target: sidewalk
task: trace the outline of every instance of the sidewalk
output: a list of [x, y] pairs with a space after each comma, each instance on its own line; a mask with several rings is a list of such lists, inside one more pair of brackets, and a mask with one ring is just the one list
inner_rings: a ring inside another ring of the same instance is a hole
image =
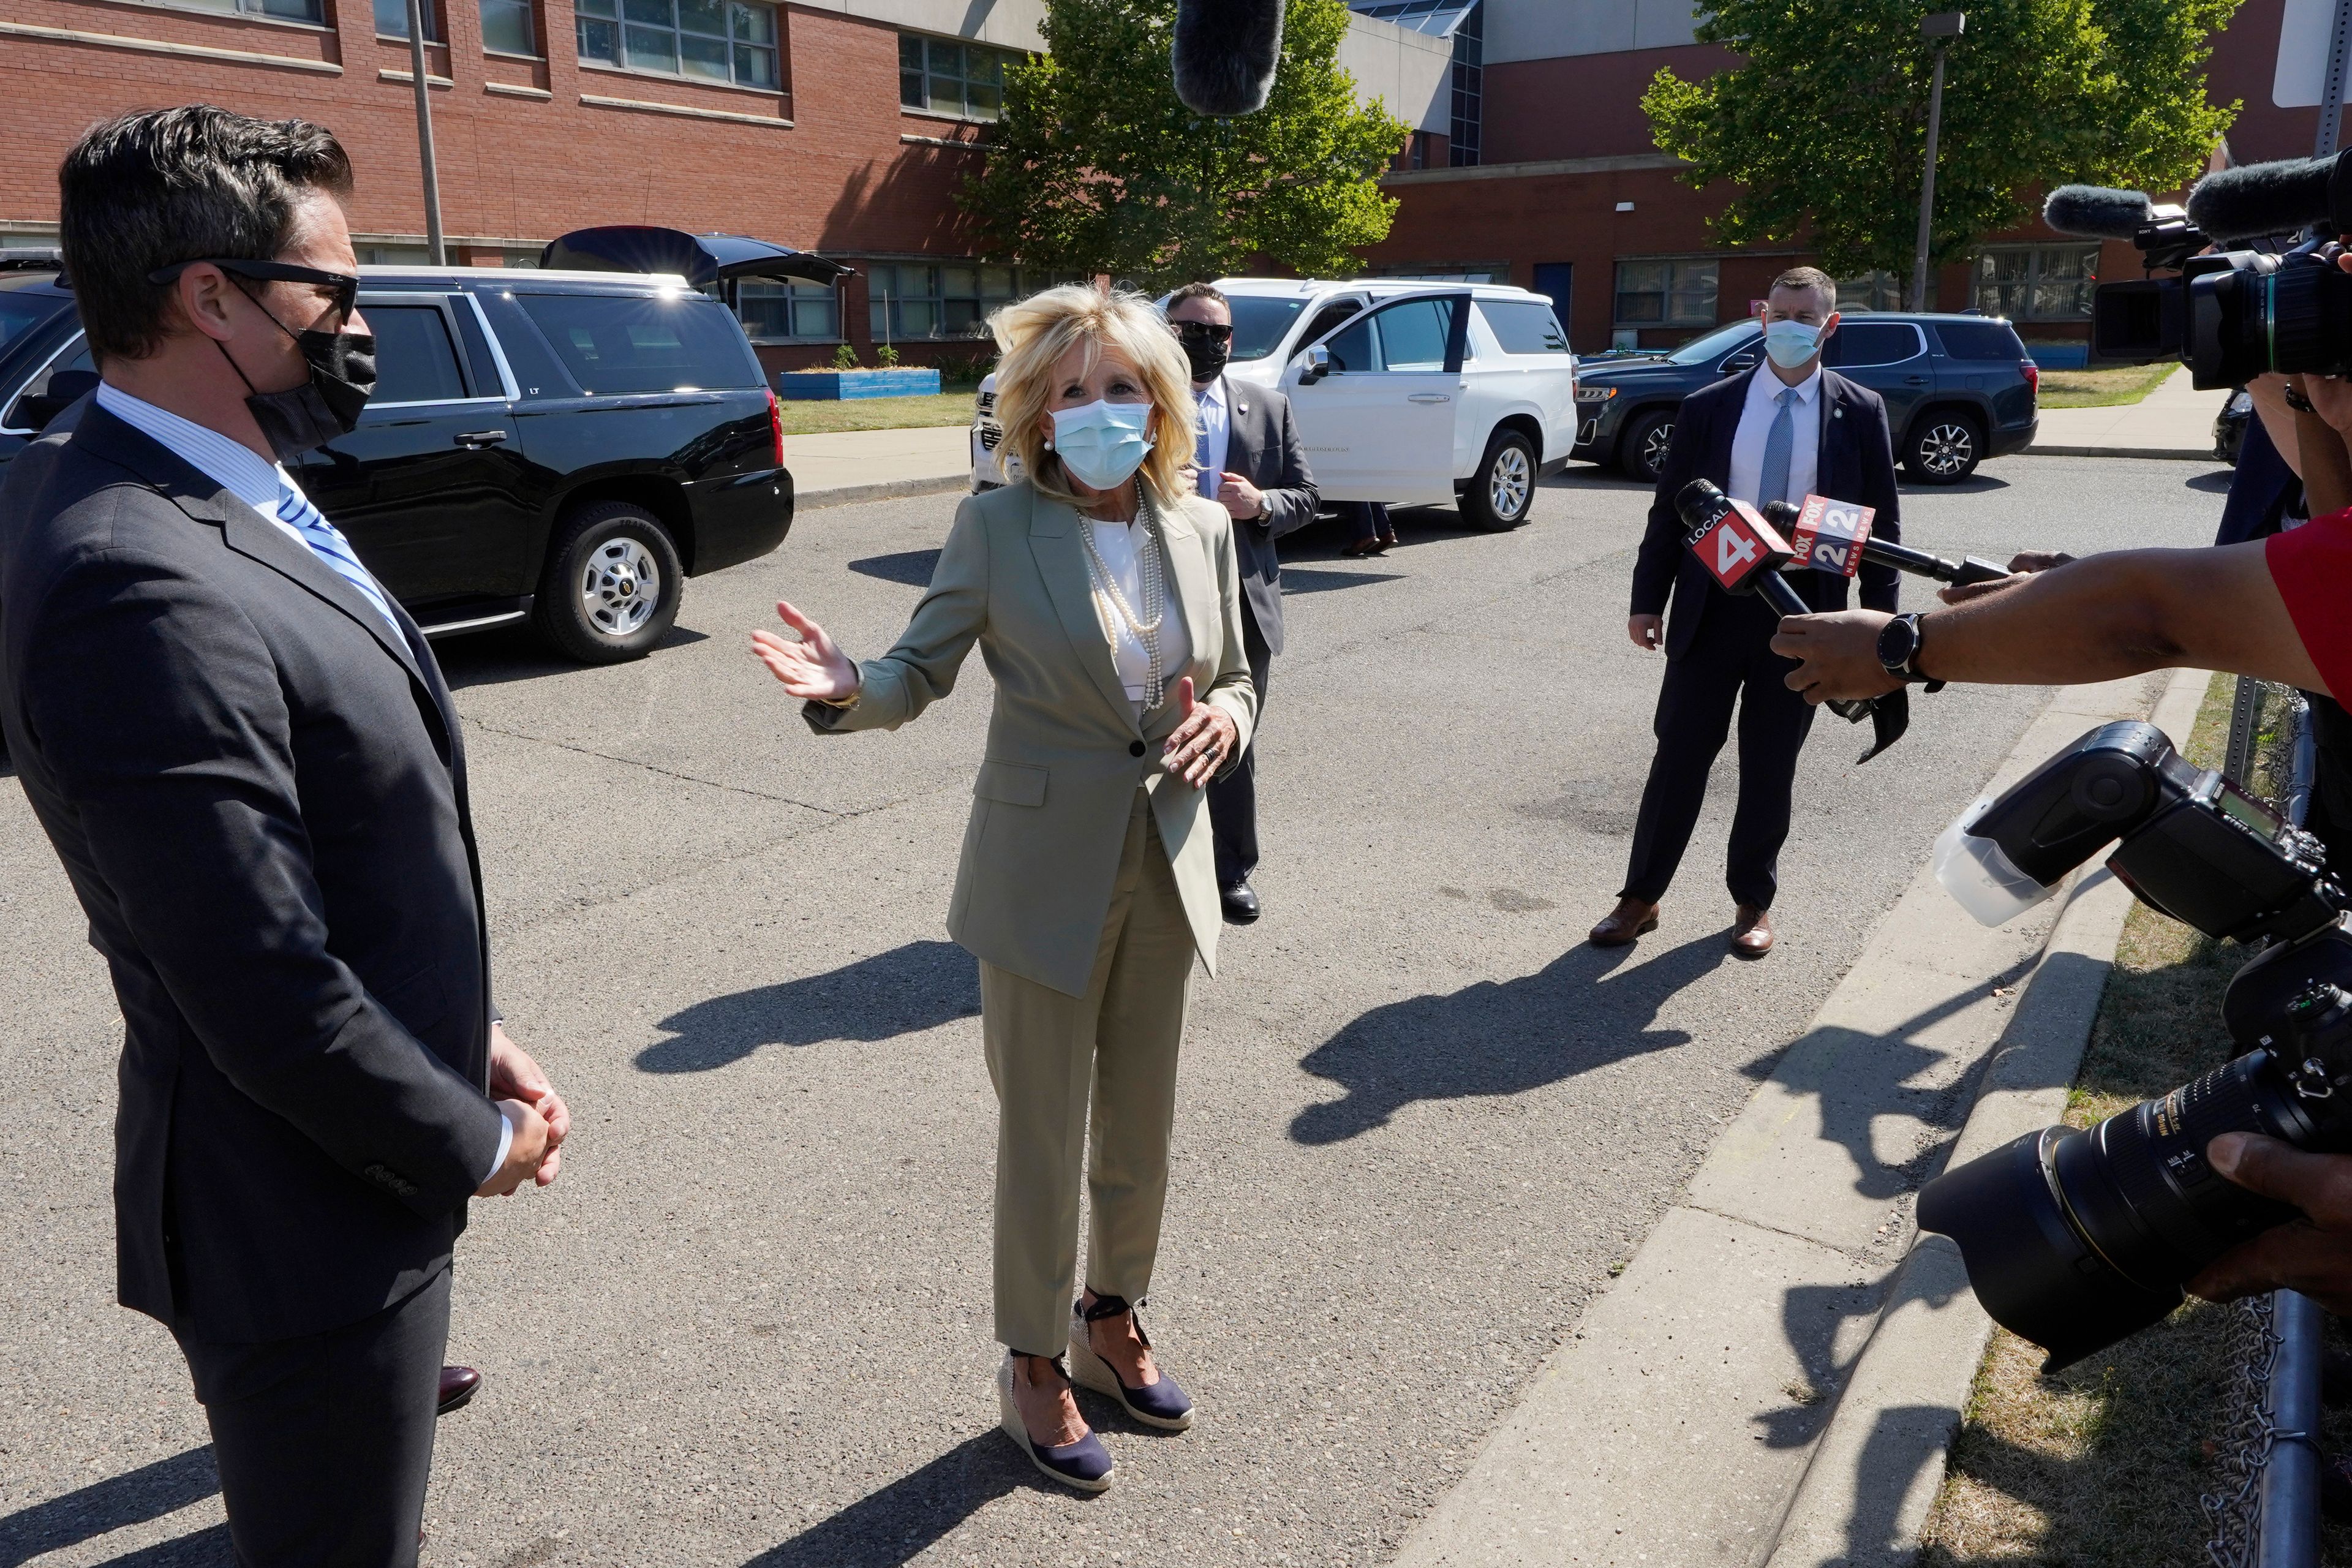
[[784, 465], [793, 478], [796, 505], [803, 510], [899, 496], [952, 492], [968, 488], [971, 473], [969, 427], [954, 426], [797, 435], [782, 437]]
[[2187, 367], [2182, 366], [2138, 404], [2105, 407], [2046, 409], [2041, 412], [2038, 437], [2023, 455], [2157, 458], [2213, 460], [2213, 423], [2229, 394], [2225, 389], [2193, 390]]

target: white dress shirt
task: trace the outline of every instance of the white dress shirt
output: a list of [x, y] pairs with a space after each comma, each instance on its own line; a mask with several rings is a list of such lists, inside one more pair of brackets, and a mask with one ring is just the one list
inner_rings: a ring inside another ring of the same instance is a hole
[[[1148, 547], [1149, 537], [1139, 518], [1129, 524], [1085, 520], [1097, 549], [1129, 606], [1139, 616], [1144, 615], [1139, 563], [1141, 550]], [[1108, 637], [1118, 674], [1139, 720], [1150, 700], [1150, 655], [1099, 585], [1093, 584], [1090, 561], [1089, 576], [1097, 616]], [[1172, 571], [1163, 571], [1164, 609], [1159, 630], [1162, 671], [1171, 685], [1191, 660], [1191, 647]]]
[[1206, 455], [1196, 482], [1202, 495], [1213, 500], [1217, 498], [1222, 475], [1228, 464], [1231, 424], [1225, 381], [1222, 374], [1205, 388], [1195, 391], [1201, 422], [1196, 430], [1196, 455], [1205, 434]]
[[[1763, 460], [1770, 429], [1780, 410], [1776, 399], [1785, 386], [1767, 363], [1754, 372], [1732, 446], [1727, 489], [1729, 496], [1760, 509]], [[1790, 406], [1793, 435], [1785, 499], [1800, 506], [1817, 484], [1823, 380], [1819, 364], [1794, 390], [1797, 395]]]
[[[101, 382], [97, 394], [97, 405], [173, 453], [300, 544], [307, 553], [314, 548], [300, 530], [279, 516], [278, 508], [283, 492], [302, 493], [284, 467], [264, 458], [239, 442]], [[496, 1175], [508, 1155], [515, 1129], [501, 1112], [501, 1131], [497, 1153], [483, 1181]]]

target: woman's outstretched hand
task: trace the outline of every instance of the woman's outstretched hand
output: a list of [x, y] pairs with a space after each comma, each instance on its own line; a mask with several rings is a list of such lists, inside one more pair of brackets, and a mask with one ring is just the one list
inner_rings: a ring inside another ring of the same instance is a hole
[[1220, 709], [1195, 701], [1193, 682], [1189, 676], [1180, 679], [1174, 698], [1181, 721], [1168, 738], [1163, 753], [1168, 768], [1194, 788], [1204, 787], [1232, 755], [1239, 730], [1234, 719]]
[[752, 652], [793, 697], [823, 702], [843, 702], [857, 691], [860, 680], [858, 668], [841, 652], [823, 628], [787, 602], [780, 601], [776, 606], [779, 616], [801, 639], [792, 642], [764, 628], [751, 631]]

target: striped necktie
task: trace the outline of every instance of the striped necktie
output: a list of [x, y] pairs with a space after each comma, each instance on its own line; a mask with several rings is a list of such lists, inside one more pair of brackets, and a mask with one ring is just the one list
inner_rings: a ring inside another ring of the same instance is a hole
[[358, 591], [383, 616], [403, 647], [407, 641], [386, 595], [352, 551], [347, 540], [297, 488], [281, 476], [277, 517], [295, 530], [314, 552], [326, 564]]
[[1221, 474], [1212, 470], [1210, 464], [1211, 447], [1207, 403], [1204, 397], [1196, 405], [1196, 465], [1198, 471], [1196, 481], [1202, 495], [1212, 500], [1215, 500], [1220, 489]]

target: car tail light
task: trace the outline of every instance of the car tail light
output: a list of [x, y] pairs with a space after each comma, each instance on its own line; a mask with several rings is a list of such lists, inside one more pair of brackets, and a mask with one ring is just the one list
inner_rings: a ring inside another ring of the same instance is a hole
[[2024, 377], [2031, 395], [2038, 403], [2039, 366], [2031, 357], [2020, 360], [2020, 368]]
[[767, 395], [770, 406], [773, 462], [777, 468], [784, 467], [783, 433], [780, 401], [774, 390], [770, 388]]

